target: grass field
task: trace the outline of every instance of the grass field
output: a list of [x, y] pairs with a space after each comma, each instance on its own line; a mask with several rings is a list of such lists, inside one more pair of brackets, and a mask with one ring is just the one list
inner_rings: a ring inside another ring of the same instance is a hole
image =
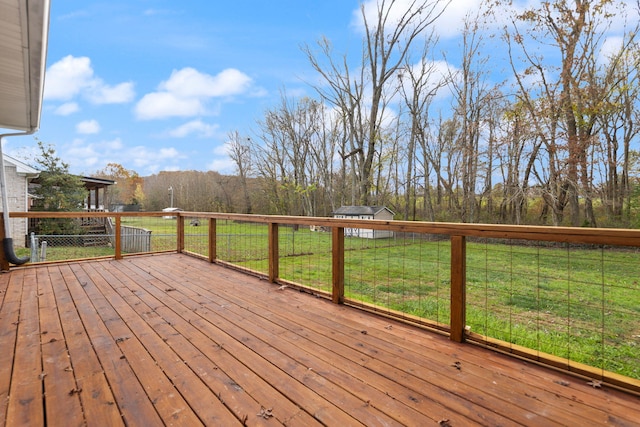
[[[467, 323], [473, 332], [634, 378], [640, 379], [640, 255], [639, 251], [594, 247], [551, 247], [524, 245], [520, 242], [469, 242], [467, 246]], [[347, 297], [445, 324], [449, 322], [450, 248], [447, 236], [411, 236], [382, 239], [366, 239], [350, 237], [345, 239], [345, 293]], [[331, 233], [279, 226], [280, 278], [327, 291], [331, 291]], [[264, 224], [217, 221], [217, 258], [264, 273], [268, 271], [267, 228]], [[130, 218], [123, 219], [122, 224], [152, 230], [152, 250], [174, 249], [176, 245], [176, 221], [160, 218]], [[185, 249], [207, 256], [207, 221], [193, 227], [187, 218], [185, 222]], [[101, 248], [108, 255], [113, 253], [113, 248]], [[83, 257], [98, 256], [87, 253]], [[101, 250], [82, 248], [86, 251]]]

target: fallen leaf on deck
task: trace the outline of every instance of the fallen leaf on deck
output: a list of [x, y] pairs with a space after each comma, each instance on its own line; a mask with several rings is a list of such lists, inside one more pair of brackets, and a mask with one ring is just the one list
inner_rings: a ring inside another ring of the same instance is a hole
[[75, 394], [79, 394], [82, 390], [81, 388], [75, 388], [71, 390], [70, 390], [68, 394], [71, 396]]
[[272, 410], [272, 408], [267, 409], [263, 407], [261, 407], [261, 409], [257, 416], [261, 417], [264, 419], [268, 419], [272, 417], [273, 417]]

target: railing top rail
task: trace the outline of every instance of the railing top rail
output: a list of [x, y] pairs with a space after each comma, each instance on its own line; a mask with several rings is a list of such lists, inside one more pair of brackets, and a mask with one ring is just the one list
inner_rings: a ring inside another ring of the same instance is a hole
[[562, 242], [640, 247], [640, 230], [603, 228], [560, 227], [542, 226], [463, 223], [444, 223], [415, 221], [351, 219], [289, 216], [212, 213], [188, 212], [180, 212], [180, 216], [212, 218], [263, 223], [297, 224], [302, 225], [314, 225], [332, 227], [338, 226], [346, 228], [367, 228], [393, 231], [489, 238]]
[[95, 211], [89, 212], [84, 211], [72, 212], [61, 212], [39, 211], [30, 211], [28, 212], [10, 212], [10, 217], [15, 218], [82, 218], [129, 217], [159, 217], [171, 215], [176, 217], [176, 213], [158, 212], [99, 212]]
[[[623, 229], [537, 226], [523, 225], [514, 225], [424, 222], [418, 221], [374, 220], [272, 215], [262, 215], [204, 212], [181, 212], [170, 212], [172, 217], [190, 217], [222, 219], [247, 222], [310, 225], [351, 228], [367, 228], [400, 232], [409, 232], [473, 237], [557, 242], [640, 247], [640, 230]], [[11, 212], [9, 216], [19, 218], [75, 218], [98, 217], [157, 217], [168, 216], [167, 212]]]

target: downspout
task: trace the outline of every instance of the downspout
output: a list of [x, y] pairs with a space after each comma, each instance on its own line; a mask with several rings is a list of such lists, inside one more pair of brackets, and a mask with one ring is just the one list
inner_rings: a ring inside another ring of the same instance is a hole
[[36, 131], [35, 129], [26, 132], [1, 134], [0, 137], [0, 190], [2, 194], [3, 220], [5, 232], [5, 237], [3, 238], [2, 245], [6, 259], [11, 263], [16, 265], [20, 265], [24, 264], [30, 260], [30, 257], [20, 258], [15, 254], [13, 242], [11, 235], [9, 220], [9, 215], [8, 198], [4, 162], [4, 158], [2, 150], [2, 142], [4, 137], [13, 136], [27, 136], [32, 134]]

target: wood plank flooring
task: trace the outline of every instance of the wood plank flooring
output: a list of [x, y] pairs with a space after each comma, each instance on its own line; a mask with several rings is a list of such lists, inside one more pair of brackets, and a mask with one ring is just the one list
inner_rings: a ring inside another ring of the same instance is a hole
[[471, 345], [451, 343], [446, 337], [305, 294], [182, 254], [156, 255], [22, 268], [0, 275], [0, 426], [191, 426], [276, 425], [307, 426], [413, 426], [522, 425], [539, 426], [640, 425], [640, 397], [606, 387], [592, 388], [587, 381]]

